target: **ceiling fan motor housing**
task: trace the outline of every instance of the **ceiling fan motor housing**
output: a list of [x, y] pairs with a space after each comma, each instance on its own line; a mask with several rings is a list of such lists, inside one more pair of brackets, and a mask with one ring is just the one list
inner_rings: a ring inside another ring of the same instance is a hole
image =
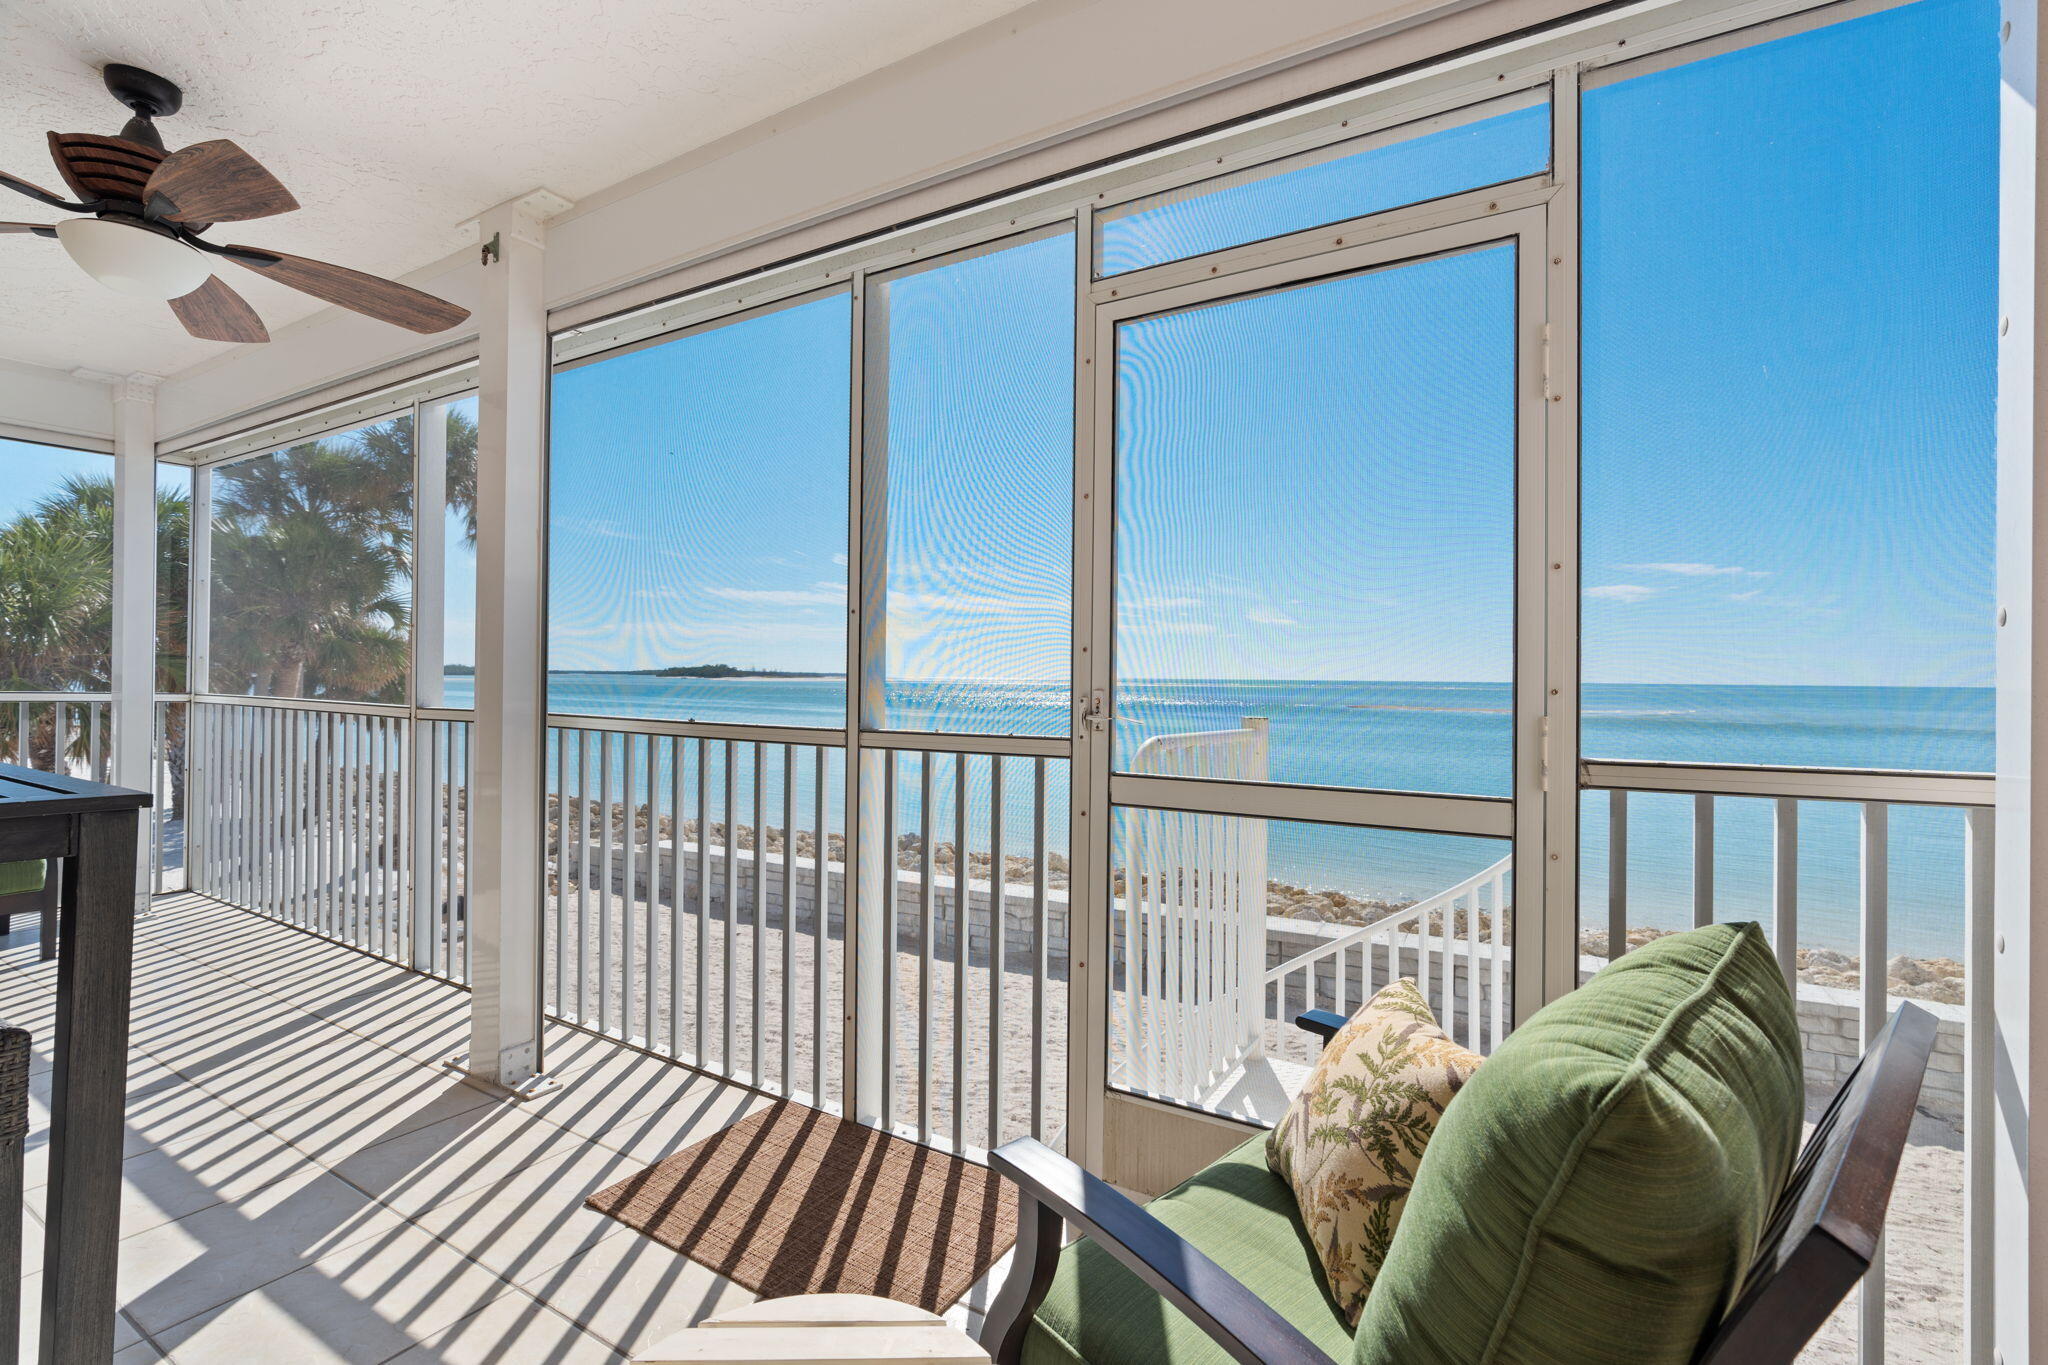
[[156, 74], [134, 66], [116, 63], [103, 68], [103, 80], [110, 93], [135, 114], [122, 129], [120, 137], [162, 150], [164, 145], [152, 122], [154, 118], [176, 114], [182, 106], [182, 91], [176, 84]]

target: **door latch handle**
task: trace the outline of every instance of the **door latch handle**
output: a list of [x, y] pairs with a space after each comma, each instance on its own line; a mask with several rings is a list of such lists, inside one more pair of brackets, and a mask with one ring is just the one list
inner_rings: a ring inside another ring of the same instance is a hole
[[1085, 728], [1099, 734], [1107, 731], [1109, 722], [1105, 694], [1099, 690], [1091, 693], [1080, 718]]

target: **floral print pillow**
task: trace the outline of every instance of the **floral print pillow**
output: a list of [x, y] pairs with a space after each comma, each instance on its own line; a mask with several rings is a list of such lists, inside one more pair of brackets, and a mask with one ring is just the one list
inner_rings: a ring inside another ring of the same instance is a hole
[[1480, 1056], [1458, 1045], [1440, 1028], [1414, 981], [1402, 978], [1379, 991], [1326, 1046], [1311, 1077], [1267, 1141], [1267, 1164], [1291, 1187], [1335, 1300], [1354, 1326], [1390, 1246], [1420, 1159], [1443, 1110], [1481, 1062]]

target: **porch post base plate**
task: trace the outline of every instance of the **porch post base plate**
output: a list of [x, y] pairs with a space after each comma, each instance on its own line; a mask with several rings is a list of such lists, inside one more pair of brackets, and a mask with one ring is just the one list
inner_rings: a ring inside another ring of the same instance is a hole
[[461, 1075], [470, 1082], [501, 1097], [518, 1103], [542, 1097], [562, 1089], [561, 1081], [546, 1073], [535, 1073], [513, 1085], [504, 1084], [493, 1075], [472, 1069], [468, 1053], [456, 1053], [443, 1060], [444, 1067]]

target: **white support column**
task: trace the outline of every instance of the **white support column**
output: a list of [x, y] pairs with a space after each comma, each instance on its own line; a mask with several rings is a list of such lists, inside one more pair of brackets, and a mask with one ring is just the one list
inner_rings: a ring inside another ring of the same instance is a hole
[[[111, 384], [115, 449], [114, 533], [111, 674], [113, 747], [111, 779], [116, 785], [148, 791], [156, 789], [153, 776], [156, 676], [156, 466], [155, 376], [134, 373]], [[144, 855], [138, 861], [137, 902], [146, 904], [150, 889], [150, 859]], [[141, 847], [147, 853], [151, 824], [147, 818], [140, 825]]]
[[2034, 1309], [2048, 1299], [2048, 1199], [2035, 1208], [2031, 1191], [2048, 1189], [2048, 1145], [2031, 1141], [2030, 1112], [2048, 1096], [2048, 1068], [2032, 1065], [2032, 1044], [2048, 1034], [2048, 968], [2048, 934], [2034, 932], [2033, 916], [2048, 897], [2048, 860], [2033, 859], [2032, 848], [2048, 846], [2048, 804], [2033, 799], [2032, 774], [2048, 763], [2048, 727], [2036, 719], [2048, 637], [2036, 624], [2048, 589], [2048, 482], [2037, 474], [2048, 397], [2048, 309], [2041, 306], [2048, 273], [2038, 270], [2038, 233], [2048, 178], [2040, 176], [2037, 104], [2042, 62], [2035, 0], [2003, 0], [2001, 32], [1997, 415], [1996, 793], [1991, 997], [1992, 1121], [1990, 1302], [1983, 1302], [1984, 1285], [1971, 1285], [1964, 1343], [1969, 1362], [2048, 1360], [2048, 1312]]
[[537, 1088], [540, 1063], [540, 932], [545, 713], [544, 579], [547, 395], [549, 348], [543, 279], [544, 221], [569, 207], [559, 196], [541, 190], [486, 212], [478, 222], [485, 264], [477, 318], [480, 334], [478, 447], [477, 644], [468, 926], [473, 947], [470, 1048], [458, 1065], [477, 1078], [523, 1095]]

